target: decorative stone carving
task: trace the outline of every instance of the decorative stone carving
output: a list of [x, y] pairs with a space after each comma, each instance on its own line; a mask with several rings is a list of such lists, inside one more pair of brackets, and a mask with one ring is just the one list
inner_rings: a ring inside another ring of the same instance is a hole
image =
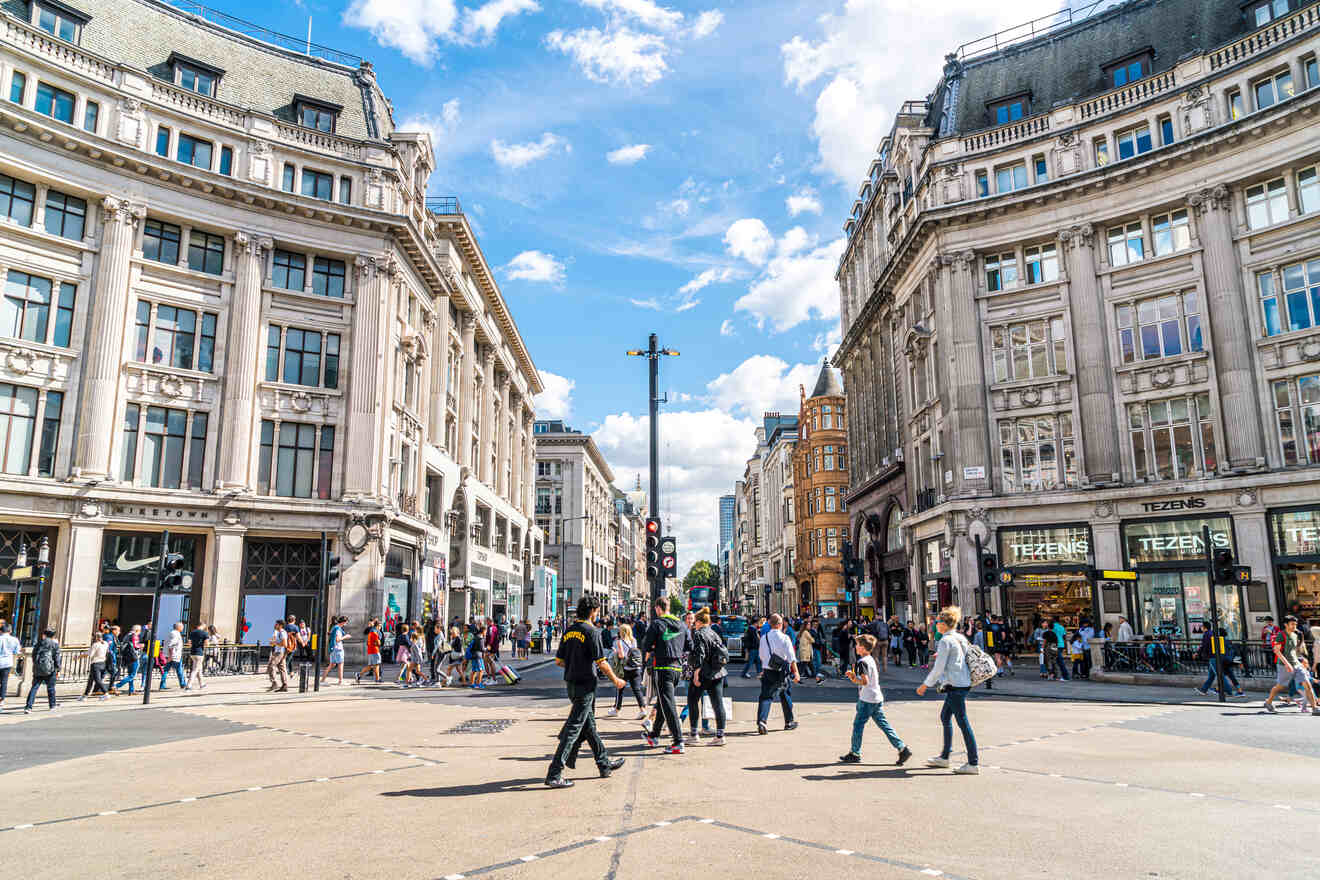
[[6, 366], [12, 372], [19, 375], [26, 375], [32, 369], [35, 358], [31, 353], [25, 351], [11, 350], [6, 357]]
[[1199, 86], [1193, 86], [1184, 94], [1180, 108], [1180, 114], [1183, 124], [1183, 136], [1194, 134], [1213, 125], [1213, 111], [1212, 102], [1208, 93]]
[[108, 225], [118, 222], [131, 227], [136, 225], [145, 215], [145, 209], [141, 206], [135, 205], [125, 200], [107, 196], [102, 201], [102, 218], [104, 223]]
[[1098, 502], [1094, 508], [1094, 517], [1098, 519], [1106, 519], [1110, 518], [1114, 515], [1115, 509], [1113, 504], [1109, 502]]
[[1054, 159], [1052, 174], [1059, 176], [1065, 176], [1082, 170], [1082, 154], [1080, 142], [1074, 132], [1066, 131], [1059, 134], [1052, 151]]
[[966, 271], [971, 272], [975, 264], [975, 252], [970, 250], [947, 253], [941, 253], [936, 256], [936, 261], [939, 266], [948, 268], [954, 272]]
[[136, 113], [140, 112], [143, 106], [142, 101], [136, 97], [124, 96], [119, 99], [119, 106], [121, 110], [126, 113]]
[[273, 239], [267, 236], [240, 231], [235, 234], [235, 245], [241, 253], [255, 257], [261, 257], [264, 251], [272, 250], [274, 245]]
[[125, 96], [120, 98], [117, 129], [115, 133], [116, 139], [125, 144], [131, 145], [139, 149], [143, 148], [147, 128], [141, 100], [137, 98]]
[[1221, 184], [1189, 194], [1187, 200], [1199, 216], [1214, 211], [1228, 211], [1231, 206], [1231, 193], [1227, 186]]
[[1094, 240], [1095, 234], [1092, 226], [1084, 224], [1080, 224], [1063, 229], [1059, 234], [1059, 238], [1065, 251], [1075, 248], [1085, 247], [1090, 248], [1094, 246]]
[[1151, 372], [1151, 382], [1154, 387], [1163, 389], [1174, 385], [1174, 374], [1172, 370], [1165, 368], [1161, 368]]
[[1258, 501], [1257, 489], [1243, 489], [1237, 495], [1235, 500], [1238, 506], [1245, 507], [1249, 507], [1257, 505]]
[[1040, 406], [1040, 388], [1022, 388], [1022, 406]]
[[270, 185], [274, 164], [270, 144], [265, 141], [255, 139], [248, 142], [248, 176], [251, 181], [258, 182], [266, 185]]
[[312, 408], [312, 396], [305, 392], [299, 391], [292, 393], [289, 397], [290, 405], [293, 410], [299, 413], [306, 413]]
[[185, 390], [183, 383], [177, 376], [169, 375], [161, 379], [159, 383], [159, 393], [172, 398], [177, 398], [182, 396]]
[[1299, 345], [1299, 354], [1302, 359], [1306, 361], [1315, 361], [1320, 360], [1320, 340], [1309, 340]]
[[90, 501], [85, 501], [79, 508], [79, 513], [83, 518], [93, 519], [101, 516], [101, 508], [98, 502]]

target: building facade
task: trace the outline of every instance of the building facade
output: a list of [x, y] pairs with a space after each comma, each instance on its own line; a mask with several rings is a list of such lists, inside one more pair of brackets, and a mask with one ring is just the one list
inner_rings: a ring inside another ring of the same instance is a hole
[[[839, 269], [844, 338], [835, 358], [847, 377], [856, 476], [850, 497], [853, 534], [883, 537], [884, 566], [902, 550], [911, 562], [898, 594], [912, 597], [915, 614], [955, 601], [967, 611], [998, 611], [1028, 626], [1041, 615], [1131, 621], [1138, 631], [1196, 638], [1211, 616], [1202, 529], [1254, 572], [1246, 587], [1215, 587], [1214, 599], [1229, 633], [1257, 635], [1263, 616], [1291, 610], [1320, 621], [1320, 191], [1315, 115], [1320, 106], [1320, 7], [1291, 0], [1242, 4], [1194, 0], [1134, 0], [1008, 46], [984, 41], [952, 52], [932, 96], [902, 106], [845, 226], [850, 241]], [[976, 539], [1015, 574], [1012, 587], [979, 589]], [[1138, 570], [1137, 583], [1090, 580], [1091, 568]]]
[[772, 609], [784, 613], [796, 613], [799, 607], [794, 562], [796, 551], [795, 533], [793, 452], [797, 439], [798, 416], [774, 413], [765, 413], [763, 428], [765, 439], [762, 448], [760, 473], [764, 490], [763, 522], [764, 526], [764, 572], [772, 590]]
[[736, 500], [734, 495], [724, 495], [719, 498], [718, 520], [719, 526], [719, 541], [717, 551], [717, 557], [732, 540], [735, 528], [736, 510]]
[[[0, 613], [17, 622], [26, 643], [40, 623], [70, 643], [83, 643], [100, 619], [146, 624], [164, 530], [185, 561], [187, 590], [165, 595], [156, 619], [212, 622], [226, 639], [254, 641], [276, 616], [466, 613], [493, 600], [473, 588], [477, 552], [520, 587], [538, 550], [530, 519], [532, 397], [541, 381], [456, 199], [428, 204], [424, 196], [433, 161], [428, 134], [397, 131], [369, 62], [318, 48], [311, 54], [261, 42], [151, 0], [77, 0], [75, 4], [7, 1], [0, 5], [0, 206], [0, 268], [6, 292], [0, 351], [7, 443], [0, 484]], [[51, 557], [39, 580], [8, 580], [17, 549], [44, 541]], [[319, 577], [322, 537], [341, 560], [342, 577], [324, 592]]]
[[795, 576], [802, 611], [829, 617], [844, 616], [849, 610], [845, 595], [843, 573], [843, 542], [848, 539], [849, 520], [845, 498], [849, 483], [848, 416], [844, 391], [836, 371], [825, 363], [810, 396], [800, 388], [801, 404], [797, 440], [793, 454], [796, 553]]

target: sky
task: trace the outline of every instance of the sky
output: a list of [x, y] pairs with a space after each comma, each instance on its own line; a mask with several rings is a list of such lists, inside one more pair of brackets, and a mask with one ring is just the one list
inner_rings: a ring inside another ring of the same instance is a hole
[[719, 496], [730, 492], [755, 449], [754, 430], [765, 411], [797, 412], [801, 384], [809, 388], [840, 339], [836, 267], [844, 245], [842, 227], [878, 146], [902, 100], [924, 98], [937, 83], [945, 55], [961, 43], [1057, 10], [1063, 0], [900, 2], [896, 0], [669, 0], [299, 0], [277, 5], [255, 0], [206, 0], [223, 11], [284, 33], [304, 35], [310, 18], [312, 41], [370, 59], [401, 129], [431, 131], [437, 163], [429, 194], [459, 197], [547, 389], [536, 401], [538, 418], [561, 418], [594, 436], [622, 489], [647, 484], [647, 380], [645, 359], [625, 356], [652, 332], [681, 355], [661, 361], [661, 517], [679, 543], [680, 570], [716, 554]]

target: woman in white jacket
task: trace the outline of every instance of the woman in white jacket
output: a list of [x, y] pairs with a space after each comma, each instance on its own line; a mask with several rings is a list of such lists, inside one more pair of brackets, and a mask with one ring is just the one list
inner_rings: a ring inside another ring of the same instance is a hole
[[959, 607], [949, 607], [938, 613], [936, 627], [940, 635], [935, 659], [927, 677], [916, 692], [922, 697], [929, 687], [940, 685], [945, 695], [945, 701], [940, 716], [943, 729], [943, 748], [941, 754], [926, 761], [928, 767], [949, 768], [952, 743], [952, 719], [956, 719], [964, 740], [968, 761], [953, 772], [963, 775], [975, 775], [979, 773], [977, 748], [974, 735], [966, 714], [966, 698], [971, 688], [971, 676], [967, 661], [968, 641], [956, 631], [961, 615]]

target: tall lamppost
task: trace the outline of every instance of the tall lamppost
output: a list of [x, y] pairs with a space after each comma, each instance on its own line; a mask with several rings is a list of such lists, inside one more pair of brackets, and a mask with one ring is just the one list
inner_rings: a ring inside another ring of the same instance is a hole
[[[38, 581], [35, 598], [32, 627], [33, 631], [33, 644], [40, 630], [41, 599], [49, 561], [49, 537], [43, 535], [38, 550], [37, 566], [38, 572]], [[21, 542], [11, 577], [15, 579], [15, 597], [12, 626], [15, 635], [22, 641], [22, 634], [19, 630], [19, 610], [21, 606], [21, 590], [18, 585], [19, 580], [31, 579], [30, 569], [28, 574], [20, 574], [21, 570], [29, 567], [26, 542]], [[21, 576], [14, 577], [15, 573]]]

